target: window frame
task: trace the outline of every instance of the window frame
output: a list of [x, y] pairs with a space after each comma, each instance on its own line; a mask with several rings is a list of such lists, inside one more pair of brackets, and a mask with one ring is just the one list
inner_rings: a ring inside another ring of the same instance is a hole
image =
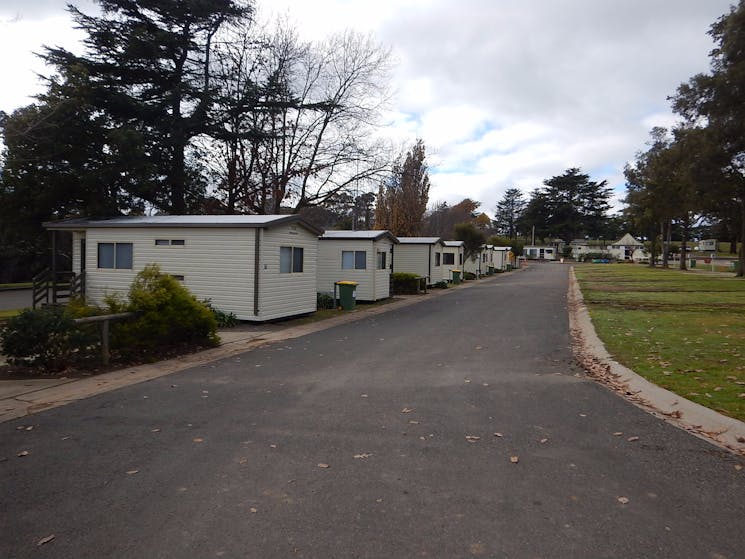
[[455, 265], [455, 254], [451, 252], [444, 252], [442, 255], [442, 264], [445, 266], [451, 265]]
[[[341, 250], [341, 270], [367, 270], [367, 250]], [[347, 259], [352, 258], [351, 262]], [[344, 260], [346, 256], [347, 261]]]
[[280, 246], [279, 271], [280, 274], [300, 274], [304, 273], [304, 247], [292, 246]]
[[[96, 265], [97, 269], [130, 270], [134, 269], [134, 246], [132, 242], [97, 242], [97, 254]], [[102, 266], [102, 249], [108, 249], [109, 247], [112, 253], [108, 255], [111, 260], [111, 265]]]

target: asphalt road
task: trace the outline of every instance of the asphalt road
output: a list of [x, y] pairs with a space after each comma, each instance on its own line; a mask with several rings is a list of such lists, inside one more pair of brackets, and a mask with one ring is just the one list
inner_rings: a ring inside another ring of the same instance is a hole
[[19, 290], [4, 290], [0, 291], [0, 311], [5, 310], [13, 310], [26, 308], [32, 305], [32, 289], [21, 289]]
[[477, 557], [500, 558], [739, 558], [745, 553], [745, 471], [734, 468], [743, 461], [636, 408], [575, 370], [570, 353], [566, 305], [567, 267], [547, 264], [395, 311], [72, 404], [0, 426], [0, 557], [124, 558], [141, 557], [342, 558]]

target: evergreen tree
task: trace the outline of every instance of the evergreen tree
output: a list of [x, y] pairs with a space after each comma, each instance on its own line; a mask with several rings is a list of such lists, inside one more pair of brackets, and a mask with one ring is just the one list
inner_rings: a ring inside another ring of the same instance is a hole
[[510, 188], [505, 193], [501, 200], [497, 203], [494, 222], [496, 228], [499, 233], [513, 239], [517, 236], [517, 229], [520, 218], [526, 207], [526, 203], [521, 190], [517, 188]]

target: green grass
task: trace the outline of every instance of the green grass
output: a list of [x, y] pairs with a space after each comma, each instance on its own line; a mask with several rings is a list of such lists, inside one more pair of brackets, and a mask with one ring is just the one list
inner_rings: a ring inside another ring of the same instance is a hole
[[15, 288], [22, 289], [34, 287], [32, 282], [24, 282], [22, 283], [0, 283], [0, 289], [4, 289]]
[[745, 280], [727, 276], [711, 276], [632, 265], [581, 265], [574, 268], [597, 332], [609, 351], [617, 360], [654, 383], [696, 402], [741, 420], [745, 420]]
[[10, 318], [16, 315], [22, 311], [20, 310], [0, 310], [0, 321]]

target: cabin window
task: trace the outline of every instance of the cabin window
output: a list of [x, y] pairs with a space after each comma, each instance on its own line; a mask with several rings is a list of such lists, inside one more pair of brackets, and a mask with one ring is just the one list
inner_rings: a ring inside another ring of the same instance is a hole
[[302, 273], [303, 269], [304, 249], [301, 247], [280, 247], [280, 273]]
[[385, 252], [378, 252], [377, 255], [377, 269], [382, 270], [382, 269], [386, 269], [386, 261], [387, 253]]
[[460, 253], [459, 256], [459, 264], [462, 265], [463, 263], [464, 256], [463, 253]]
[[441, 254], [440, 252], [436, 252], [435, 255], [435, 266], [438, 267], [440, 266], [441, 262]]
[[185, 240], [183, 239], [155, 239], [155, 246], [185, 246]]
[[98, 259], [97, 267], [109, 269], [132, 269], [133, 265], [133, 243], [98, 243], [97, 253]]
[[367, 260], [366, 259], [366, 251], [342, 251], [342, 269], [366, 269]]
[[454, 265], [455, 261], [455, 254], [453, 253], [443, 253], [442, 257], [442, 261], [444, 265]]

